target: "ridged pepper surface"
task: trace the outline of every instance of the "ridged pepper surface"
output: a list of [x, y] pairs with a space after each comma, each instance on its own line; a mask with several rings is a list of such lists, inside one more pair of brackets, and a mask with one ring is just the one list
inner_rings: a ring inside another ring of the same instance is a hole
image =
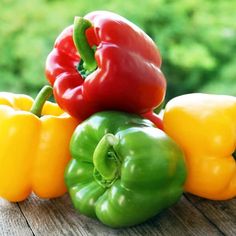
[[[139, 114], [149, 113], [163, 101], [166, 90], [166, 81], [160, 69], [161, 63], [161, 57], [158, 49], [155, 44], [148, 35], [135, 25], [126, 19], [114, 13], [103, 11], [97, 11], [87, 14], [84, 18], [76, 16], [74, 24], [66, 28], [57, 38], [53, 49], [47, 58], [46, 65], [46, 77], [53, 86], [55, 98], [60, 107], [71, 115], [82, 120], [99, 111], [108, 110], [117, 110]], [[154, 121], [158, 127], [161, 127], [161, 123], [158, 117], [154, 117]]]
[[179, 146], [162, 131], [154, 127], [152, 123], [135, 115], [113, 111], [97, 113], [86, 120], [77, 127], [72, 137], [71, 146], [72, 159], [67, 168], [65, 175], [66, 182], [73, 204], [78, 211], [88, 216], [97, 218], [105, 224], [114, 227], [121, 227], [134, 225], [140, 223], [157, 214], [162, 210], [174, 204], [180, 197], [183, 191], [183, 186], [186, 176], [186, 169], [183, 154]]
[[236, 112], [236, 97], [221, 95], [197, 94], [189, 94], [175, 98], [167, 103], [164, 115], [164, 131], [177, 142], [182, 148], [185, 153], [188, 172], [188, 176], [185, 186], [185, 190], [193, 194], [206, 198], [214, 200], [224, 200], [232, 198], [236, 196]]
[[40, 197], [45, 198], [52, 198], [62, 196], [66, 191], [66, 187], [64, 181], [64, 173], [65, 167], [70, 159], [69, 146], [69, 142], [74, 129], [78, 125], [78, 121], [63, 112], [56, 104], [49, 102], [44, 103], [51, 89], [46, 86], [41, 92], [39, 97], [34, 101], [31, 97], [21, 94], [17, 94], [2, 92], [0, 94], [0, 130], [1, 134], [0, 139], [0, 196], [10, 201], [15, 202], [24, 200], [33, 192]]

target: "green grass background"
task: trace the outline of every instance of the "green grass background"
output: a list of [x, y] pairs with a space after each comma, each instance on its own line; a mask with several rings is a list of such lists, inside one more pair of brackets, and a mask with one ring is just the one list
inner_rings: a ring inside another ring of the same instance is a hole
[[103, 0], [6, 0], [0, 0], [0, 91], [10, 91], [18, 93], [26, 93], [32, 96], [47, 82], [44, 73], [45, 59], [52, 48], [56, 37], [65, 27], [73, 23], [74, 15], [82, 16], [93, 10], [109, 10], [117, 13], [132, 21], [144, 30], [156, 43], [160, 49], [163, 61], [162, 69], [168, 82], [167, 100], [175, 96], [186, 93], [197, 92], [236, 95], [236, 1], [228, 0], [143, 0], [117, 0], [111, 1]]

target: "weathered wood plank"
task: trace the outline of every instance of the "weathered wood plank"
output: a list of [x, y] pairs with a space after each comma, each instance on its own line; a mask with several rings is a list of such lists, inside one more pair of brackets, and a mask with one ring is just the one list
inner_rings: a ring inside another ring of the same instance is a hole
[[198, 235], [196, 236], [202, 235], [207, 236], [222, 235], [222, 233], [203, 216], [185, 197], [182, 197], [181, 201], [166, 211], [160, 219], [158, 216], [152, 227], [157, 224], [157, 229], [164, 235]]
[[32, 236], [33, 234], [27, 223], [27, 222], [22, 213], [20, 209], [16, 203], [10, 203], [0, 198], [0, 236]]
[[236, 198], [235, 198], [231, 200], [223, 201], [212, 201], [201, 198], [188, 194], [185, 196], [189, 199], [188, 200], [192, 202], [196, 208], [200, 210], [202, 213], [204, 215], [226, 235], [232, 236], [236, 236]]
[[102, 235], [106, 236], [111, 235], [177, 235], [222, 235], [204, 216], [183, 197], [176, 205], [145, 223], [134, 227], [123, 229], [112, 229], [107, 227], [95, 220], [86, 217], [77, 213], [73, 208], [67, 194], [61, 198], [50, 200], [41, 200], [34, 196], [22, 203], [20, 203], [20, 207], [28, 221], [30, 226], [35, 234], [36, 235], [79, 235]]

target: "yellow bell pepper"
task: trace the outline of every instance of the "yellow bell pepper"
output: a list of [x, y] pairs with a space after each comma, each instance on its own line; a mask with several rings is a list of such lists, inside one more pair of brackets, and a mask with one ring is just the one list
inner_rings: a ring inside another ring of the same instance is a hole
[[188, 94], [172, 99], [166, 106], [163, 119], [165, 132], [177, 142], [182, 148], [185, 153], [188, 171], [188, 175], [185, 187], [186, 191], [202, 197], [214, 200], [224, 200], [232, 198], [236, 196], [236, 151], [236, 97], [221, 95], [193, 94]]
[[45, 198], [52, 198], [60, 196], [66, 192], [66, 188], [64, 182], [64, 170], [70, 158], [69, 147], [69, 142], [72, 134], [78, 122], [60, 109], [57, 104], [49, 102], [44, 103], [52, 91], [51, 87], [47, 86], [42, 89], [34, 102], [30, 96], [1, 92], [0, 95], [0, 188], [0, 196], [12, 202], [21, 201], [27, 198], [33, 192], [40, 197]]

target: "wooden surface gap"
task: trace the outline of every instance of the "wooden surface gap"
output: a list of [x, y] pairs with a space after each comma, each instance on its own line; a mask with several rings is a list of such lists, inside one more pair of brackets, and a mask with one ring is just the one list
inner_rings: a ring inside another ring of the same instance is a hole
[[205, 219], [214, 227], [223, 235], [227, 235], [216, 225], [218, 224], [216, 224], [208, 217], [206, 216], [208, 215], [204, 214], [204, 212], [196, 206], [194, 204], [189, 198], [187, 194], [184, 194], [184, 196], [189, 203], [198, 210]]
[[33, 236], [33, 234], [26, 221], [17, 203], [11, 203], [5, 200], [0, 198], [0, 236]]
[[236, 226], [235, 228], [236, 220], [236, 200], [235, 198], [230, 200], [224, 201], [219, 201], [209, 200], [202, 198], [189, 194], [185, 194], [186, 199], [196, 208], [197, 208], [200, 213], [216, 228], [224, 235], [231, 236], [235, 236], [236, 234]]
[[207, 216], [204, 212], [192, 203], [190, 199], [189, 199], [187, 195], [184, 194], [185, 198], [191, 203], [189, 204], [193, 204], [191, 205], [196, 208], [203, 216], [204, 217], [205, 217], [208, 222], [219, 231], [222, 235], [227, 235], [216, 225], [218, 224], [216, 224], [208, 217]]
[[151, 236], [170, 236], [174, 235], [187, 236], [220, 236], [224, 235], [231, 236], [236, 236], [236, 199], [225, 201], [212, 201], [200, 198], [186, 193], [176, 204], [162, 212], [146, 222], [139, 225], [127, 228], [113, 229], [104, 225], [97, 220], [85, 216], [76, 211], [73, 207], [68, 194], [63, 195], [65, 196], [56, 199], [46, 200], [40, 199], [34, 195], [30, 196], [26, 201], [15, 204], [7, 202], [6, 200], [0, 199], [0, 236], [45, 236], [47, 235], [54, 236], [134, 236], [150, 235]]
[[24, 213], [21, 208], [18, 202], [17, 205], [22, 215], [22, 216], [24, 219], [27, 225], [32, 233], [33, 236], [35, 236], [35, 234], [28, 221], [28, 220], [24, 214]]

